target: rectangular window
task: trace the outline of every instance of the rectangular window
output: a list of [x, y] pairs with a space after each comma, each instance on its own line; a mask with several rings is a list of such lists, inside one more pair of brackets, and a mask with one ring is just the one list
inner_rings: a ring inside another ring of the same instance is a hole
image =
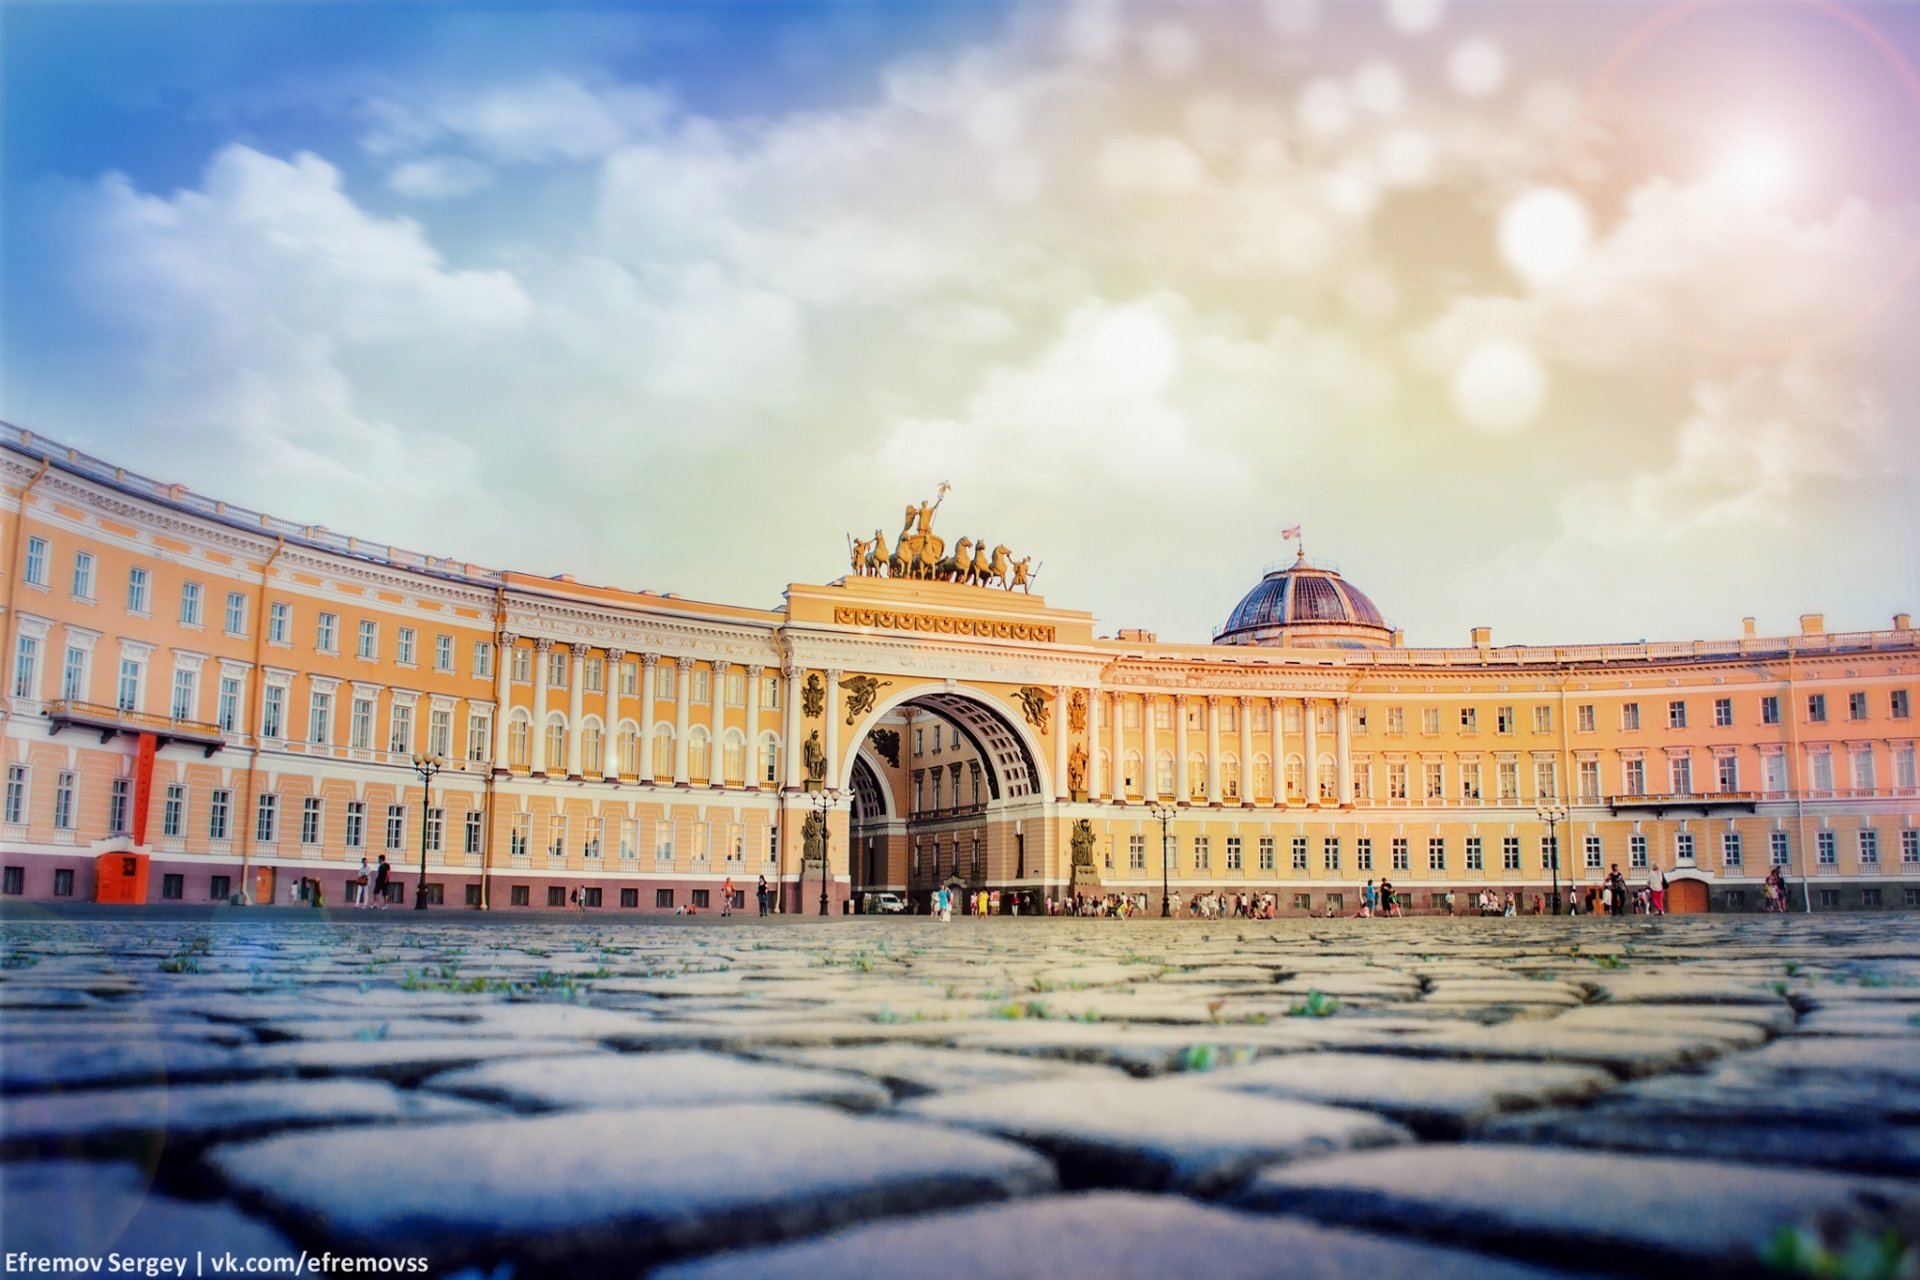
[[1513, 706], [1503, 706], [1496, 709], [1496, 732], [1501, 735], [1512, 735], [1516, 730], [1516, 712]]
[[93, 596], [95, 558], [90, 552], [76, 552], [72, 578], [72, 596], [82, 600], [91, 600]]
[[691, 906], [701, 909], [709, 909], [711, 890], [701, 889], [694, 889], [690, 891]]
[[1739, 773], [1737, 756], [1730, 751], [1717, 755], [1715, 763], [1717, 789], [1723, 793], [1737, 792], [1739, 788]]
[[310, 707], [308, 741], [315, 744], [327, 744], [330, 740], [330, 732], [332, 693], [324, 690], [313, 690], [310, 695]]
[[1822, 747], [1813, 751], [1810, 756], [1810, 762], [1812, 778], [1811, 783], [1812, 790], [1821, 793], [1830, 793], [1834, 787], [1832, 755], [1830, 749]]
[[186, 801], [186, 788], [180, 784], [168, 785], [164, 794], [162, 817], [162, 836], [179, 838], [184, 832], [184, 817]]
[[1645, 868], [1648, 864], [1648, 841], [1645, 835], [1635, 834], [1629, 836], [1629, 862], [1631, 868]]
[[1156, 730], [1168, 730], [1172, 728], [1172, 705], [1170, 701], [1156, 697], [1153, 701], [1153, 722]]
[[1292, 841], [1292, 868], [1299, 871], [1309, 871], [1309, 844], [1306, 837], [1295, 837]]
[[436, 636], [435, 653], [435, 671], [452, 674], [454, 668], [454, 638], [450, 635], [441, 634]]
[[1536, 800], [1549, 801], [1557, 798], [1557, 762], [1551, 759], [1535, 760], [1535, 772]]
[[1422, 710], [1422, 733], [1426, 735], [1438, 735], [1441, 727], [1440, 712], [1438, 708], [1429, 707]]
[[548, 682], [551, 689], [562, 689], [568, 687], [568, 666], [571, 652], [563, 646], [555, 646], [549, 653], [549, 663]]
[[366, 803], [362, 801], [349, 801], [346, 806], [345, 823], [345, 847], [352, 849], [365, 848]]
[[1723, 867], [1736, 868], [1743, 865], [1743, 847], [1741, 835], [1737, 832], [1730, 831], [1722, 833], [1721, 842], [1721, 854]]
[[1877, 868], [1879, 859], [1877, 832], [1870, 829], [1862, 829], [1858, 834], [1858, 858], [1863, 868], [1869, 866]]
[[1128, 842], [1128, 864], [1130, 869], [1138, 871], [1145, 869], [1146, 862], [1145, 845], [1145, 837], [1141, 835], [1131, 835]]
[[1732, 700], [1728, 698], [1719, 698], [1714, 700], [1714, 722], [1716, 727], [1727, 727], [1733, 724]]
[[1903, 689], [1897, 689], [1890, 692], [1890, 714], [1893, 719], [1905, 719], [1910, 717], [1909, 695], [1908, 691]]
[[138, 658], [124, 657], [120, 665], [120, 676], [117, 694], [117, 706], [124, 711], [137, 711], [141, 708], [144, 680], [144, 663]]
[[549, 886], [547, 890], [547, 906], [551, 908], [567, 906], [567, 889], [563, 886]]
[[283, 687], [277, 685], [266, 688], [263, 704], [262, 736], [271, 739], [277, 739], [283, 736], [287, 690]]
[[1362, 871], [1373, 871], [1372, 839], [1363, 837], [1356, 840], [1356, 869]]
[[1636, 731], [1640, 728], [1640, 708], [1637, 702], [1623, 703], [1621, 710], [1621, 726], [1623, 730]]
[[125, 834], [128, 829], [128, 823], [131, 780], [124, 778], [116, 778], [111, 781], [109, 802], [109, 832], [116, 835]]
[[443, 808], [429, 808], [426, 812], [425, 843], [429, 851], [436, 852], [443, 851], [444, 819], [445, 812]]
[[180, 620], [182, 625], [198, 628], [202, 623], [202, 604], [203, 590], [201, 584], [194, 582], [186, 582], [181, 585]]
[[1868, 697], [1866, 693], [1857, 691], [1849, 694], [1849, 720], [1864, 720], [1868, 718]]
[[396, 662], [402, 665], [410, 666], [415, 664], [415, 651], [416, 633], [413, 628], [402, 627], [397, 629]]
[[1210, 841], [1208, 837], [1201, 836], [1193, 838], [1193, 865], [1195, 870], [1210, 870]]
[[53, 896], [58, 897], [73, 897], [75, 876], [72, 869], [56, 869], [53, 878]]
[[1341, 870], [1341, 859], [1342, 853], [1339, 837], [1325, 837], [1323, 841], [1323, 866], [1325, 870], [1336, 871]]
[[525, 907], [530, 905], [530, 887], [525, 885], [512, 885], [510, 889], [510, 906]]
[[1840, 891], [1836, 889], [1822, 889], [1818, 891], [1819, 897], [1819, 905], [1823, 908], [1837, 908], [1841, 905], [1840, 900]]
[[215, 789], [210, 796], [208, 835], [210, 840], [223, 841], [229, 839], [231, 802], [231, 790]]
[[1405, 838], [1396, 837], [1391, 840], [1391, 847], [1392, 869], [1396, 871], [1405, 871], [1410, 870], [1410, 860], [1409, 841]]
[[405, 848], [406, 807], [400, 805], [388, 805], [385, 832], [385, 848], [389, 851], [399, 851]]
[[0, 893], [10, 896], [21, 896], [24, 892], [24, 868], [19, 866], [6, 866], [3, 874], [0, 878]]
[[271, 843], [275, 841], [277, 833], [277, 794], [265, 793], [258, 797], [255, 839], [261, 843]]
[[1603, 850], [1602, 837], [1595, 834], [1587, 834], [1584, 839], [1584, 853], [1585, 867], [1590, 870], [1599, 871], [1603, 866]]
[[162, 895], [163, 900], [182, 900], [184, 895], [184, 877], [180, 874], [163, 874]]
[[1622, 761], [1624, 793], [1629, 796], [1641, 796], [1646, 794], [1645, 763], [1642, 758], [1632, 757]]
[[1388, 767], [1388, 776], [1389, 780], [1388, 797], [1390, 801], [1405, 801], [1408, 797], [1408, 768], [1404, 762], [1390, 761]]
[[672, 909], [674, 905], [674, 889], [656, 889], [655, 894], [655, 909]]
[[1600, 793], [1600, 767], [1598, 759], [1584, 759], [1577, 762], [1577, 775], [1578, 801], [1585, 803], [1597, 803]]
[[1504, 870], [1521, 870], [1521, 847], [1519, 838], [1515, 836], [1507, 836], [1502, 838], [1502, 864]]
[[1551, 733], [1552, 721], [1552, 708], [1548, 705], [1537, 705], [1532, 709], [1533, 732], [1537, 734]]
[[1694, 836], [1688, 832], [1678, 832], [1675, 836], [1675, 855], [1677, 863], [1690, 864], [1694, 862], [1695, 856]]
[[1510, 802], [1515, 801], [1519, 798], [1518, 783], [1518, 766], [1515, 760], [1501, 760], [1497, 764], [1498, 797], [1501, 801]]
[[1789, 838], [1785, 831], [1776, 829], [1769, 833], [1770, 861], [1772, 866], [1787, 867], [1790, 862]]
[[389, 751], [409, 755], [413, 749], [413, 726], [412, 719], [413, 707], [409, 704], [396, 703], [391, 709], [390, 718]]
[[604, 660], [596, 656], [590, 656], [585, 659], [583, 666], [583, 675], [584, 693], [604, 693]]
[[363, 619], [358, 622], [355, 654], [356, 658], [364, 660], [378, 660], [378, 623], [372, 620]]
[[1472, 734], [1477, 732], [1477, 707], [1462, 707], [1459, 713], [1460, 729], [1463, 734]]
[[639, 904], [639, 892], [637, 888], [621, 888], [620, 893], [620, 907], [625, 908], [637, 909]]
[[525, 684], [531, 682], [531, 650], [524, 647], [516, 647], [511, 652], [511, 680], [515, 683]]
[[1824, 722], [1826, 718], [1826, 703], [1824, 694], [1810, 694], [1808, 698], [1808, 719], [1813, 722]]
[[[1386, 709], [1385, 732], [1391, 736], [1404, 734], [1404, 707], [1393, 706]], [[1284, 718], [1284, 732], [1291, 734], [1297, 730], [1297, 710], [1289, 703]]]
[[1669, 729], [1685, 729], [1687, 725], [1687, 718], [1686, 703], [1681, 700], [1669, 701]]
[[1832, 830], [1821, 830], [1816, 834], [1817, 862], [1823, 866], [1832, 866], [1837, 864], [1837, 836]]
[[1912, 866], [1920, 863], [1920, 829], [1906, 828], [1900, 832], [1901, 858], [1902, 866]]
[[311, 796], [303, 798], [302, 805], [300, 839], [301, 844], [307, 846], [318, 846], [321, 842], [322, 820], [322, 802], [320, 798]]
[[238, 677], [224, 676], [220, 680], [215, 721], [223, 732], [235, 732], [238, 720], [240, 699], [240, 681]]
[[1477, 760], [1461, 760], [1459, 767], [1462, 799], [1475, 802], [1481, 798], [1482, 792], [1481, 763]]
[[15, 697], [23, 699], [31, 698], [35, 691], [37, 671], [38, 639], [24, 634], [17, 637], [15, 678], [13, 692]]
[[463, 833], [463, 853], [470, 855], [482, 853], [483, 829], [483, 814], [477, 810], [470, 810], [465, 814]]
[[1576, 732], [1590, 733], [1595, 731], [1596, 719], [1596, 711], [1595, 704], [1579, 704], [1576, 708]]
[[1226, 837], [1225, 851], [1226, 855], [1226, 869], [1230, 871], [1240, 871], [1243, 866], [1242, 842], [1240, 837]]
[[287, 602], [276, 601], [269, 604], [269, 615], [268, 640], [272, 644], [285, 645], [290, 643], [291, 619], [291, 607]]
[[171, 711], [174, 720], [190, 720], [197, 708], [197, 673], [187, 669], [176, 669], [174, 676]]
[[474, 677], [484, 679], [491, 678], [492, 674], [491, 668], [492, 650], [491, 642], [482, 640], [473, 642], [472, 659], [472, 672]]
[[1761, 722], [1766, 725], [1776, 725], [1780, 723], [1780, 698], [1776, 695], [1764, 695], [1760, 701]]
[[1426, 800], [1444, 799], [1444, 767], [1441, 761], [1429, 761], [1424, 764], [1424, 793]]
[[131, 613], [144, 615], [148, 612], [149, 602], [150, 576], [148, 570], [138, 567], [130, 568], [127, 595], [127, 610]]
[[1269, 872], [1276, 870], [1276, 861], [1275, 842], [1272, 837], [1260, 837], [1258, 845], [1259, 870]]
[[451, 744], [452, 712], [450, 708], [430, 708], [429, 724], [428, 753], [446, 759], [452, 755]]
[[62, 682], [62, 697], [71, 700], [85, 700], [87, 689], [87, 666], [88, 652], [76, 646], [70, 646], [66, 649]]
[[231, 636], [244, 636], [246, 632], [246, 596], [240, 592], [229, 592], [226, 599], [224, 630]]
[[25, 581], [31, 586], [44, 587], [48, 585], [49, 542], [44, 537], [30, 536], [27, 541], [24, 573]]
[[1445, 844], [1444, 838], [1432, 837], [1429, 840], [1429, 871], [1445, 872], [1447, 866]]
[[371, 749], [371, 737], [375, 703], [372, 698], [356, 697], [352, 703], [350, 718], [350, 735], [349, 744], [351, 748], [361, 750]]
[[1691, 757], [1685, 754], [1677, 754], [1670, 757], [1670, 793], [1676, 795], [1693, 795], [1693, 788], [1691, 772]]
[[1483, 838], [1478, 836], [1470, 836], [1465, 839], [1465, 861], [1466, 869], [1470, 871], [1484, 871], [1484, 849]]
[[1860, 746], [1851, 753], [1851, 786], [1857, 793], [1870, 794], [1876, 789], [1876, 773], [1873, 754], [1870, 746]]
[[486, 761], [491, 758], [490, 741], [490, 715], [478, 712], [470, 712], [468, 718], [467, 759], [474, 761]]

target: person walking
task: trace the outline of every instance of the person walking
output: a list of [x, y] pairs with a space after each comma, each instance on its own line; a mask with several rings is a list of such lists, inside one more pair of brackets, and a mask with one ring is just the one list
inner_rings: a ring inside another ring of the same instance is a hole
[[735, 889], [733, 880], [729, 876], [723, 881], [722, 894], [723, 898], [721, 914], [724, 917], [730, 917], [733, 909]]
[[759, 916], [764, 917], [769, 914], [768, 905], [769, 890], [766, 877], [762, 874], [758, 879], [756, 890], [756, 897]]
[[1647, 881], [1649, 900], [1649, 910], [1651, 914], [1666, 914], [1665, 897], [1667, 881], [1664, 871], [1657, 865], [1650, 869]]
[[1612, 914], [1617, 917], [1624, 916], [1627, 912], [1627, 893], [1625, 879], [1617, 864], [1611, 864], [1607, 884], [1607, 891], [1609, 906]]
[[384, 909], [388, 901], [391, 876], [391, 865], [384, 853], [379, 856], [374, 870], [372, 887], [379, 908]]
[[368, 906], [371, 895], [372, 883], [371, 868], [365, 856], [360, 859], [357, 882], [357, 904], [360, 909], [364, 909]]

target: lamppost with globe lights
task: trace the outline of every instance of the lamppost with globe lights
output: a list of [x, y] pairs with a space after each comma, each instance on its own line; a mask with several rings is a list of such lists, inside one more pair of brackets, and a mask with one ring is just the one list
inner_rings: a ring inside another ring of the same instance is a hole
[[1559, 823], [1568, 819], [1570, 813], [1563, 805], [1543, 805], [1537, 809], [1537, 818], [1548, 826], [1548, 847], [1553, 884], [1552, 897], [1552, 915], [1562, 915], [1562, 900], [1558, 880], [1559, 864], [1557, 830]]
[[838, 794], [837, 790], [828, 789], [812, 793], [812, 805], [820, 821], [820, 831], [822, 843], [821, 854], [821, 885], [819, 905], [819, 916], [829, 916], [829, 880], [828, 865], [829, 831], [827, 816], [835, 806]]
[[1155, 805], [1150, 811], [1151, 815], [1161, 823], [1163, 830], [1163, 889], [1161, 907], [1162, 918], [1170, 918], [1169, 867], [1169, 823], [1178, 811], [1173, 805]]
[[415, 910], [425, 910], [428, 906], [426, 888], [429, 817], [432, 779], [447, 766], [447, 759], [442, 756], [422, 753], [413, 755], [412, 767], [423, 778], [423, 805], [421, 831], [421, 854], [420, 877], [416, 889]]

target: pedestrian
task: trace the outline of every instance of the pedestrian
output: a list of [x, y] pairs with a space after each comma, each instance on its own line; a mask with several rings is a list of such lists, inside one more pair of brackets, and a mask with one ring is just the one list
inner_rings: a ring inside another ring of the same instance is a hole
[[360, 860], [356, 887], [357, 906], [362, 909], [366, 908], [370, 899], [371, 882], [370, 865], [364, 855]]
[[384, 853], [379, 856], [374, 870], [373, 889], [378, 907], [382, 909], [387, 905], [390, 895], [390, 886], [392, 867]]
[[1627, 914], [1628, 904], [1625, 879], [1617, 864], [1611, 864], [1607, 884], [1607, 896], [1610, 912], [1617, 917]]
[[765, 876], [761, 875], [758, 879], [756, 890], [756, 897], [759, 916], [764, 917], [769, 914], [769, 887]]
[[1664, 871], [1657, 865], [1650, 869], [1647, 882], [1649, 901], [1649, 909], [1652, 914], [1666, 914], [1665, 900], [1666, 880]]
[[722, 891], [723, 898], [721, 914], [724, 918], [732, 915], [735, 889], [732, 879], [729, 875], [724, 881]]

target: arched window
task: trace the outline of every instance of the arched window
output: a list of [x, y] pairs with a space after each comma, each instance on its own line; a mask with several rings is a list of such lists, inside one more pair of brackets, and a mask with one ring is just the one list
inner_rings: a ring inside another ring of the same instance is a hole
[[781, 759], [781, 743], [777, 734], [769, 732], [761, 735], [757, 756], [758, 779], [764, 785], [776, 785], [780, 782]]
[[745, 780], [745, 746], [744, 735], [737, 730], [728, 730], [724, 738], [722, 779], [729, 784], [743, 784]]
[[1336, 766], [1334, 756], [1327, 754], [1319, 755], [1317, 772], [1318, 778], [1318, 796], [1323, 801], [1334, 800], [1337, 796]]
[[525, 769], [530, 767], [530, 717], [524, 709], [516, 709], [510, 714], [508, 727], [509, 765], [515, 768]]
[[1128, 750], [1124, 756], [1124, 776], [1122, 780], [1123, 794], [1137, 796], [1142, 794], [1143, 781], [1142, 758], [1138, 751]]
[[674, 727], [669, 722], [661, 722], [654, 727], [652, 774], [655, 779], [671, 779], [674, 771], [673, 767], [675, 743]]
[[1163, 798], [1174, 798], [1175, 780], [1174, 757], [1170, 751], [1162, 750], [1157, 753], [1155, 764], [1155, 790], [1157, 795]]
[[1285, 769], [1285, 798], [1289, 801], [1303, 800], [1305, 796], [1305, 775], [1303, 758], [1296, 754], [1291, 754], [1287, 757]]
[[1256, 798], [1269, 799], [1273, 797], [1272, 782], [1272, 768], [1270, 759], [1265, 753], [1255, 755], [1254, 764], [1253, 793]]
[[696, 726], [689, 731], [688, 746], [688, 774], [690, 779], [711, 780], [711, 746], [709, 733], [704, 727]]
[[1207, 763], [1204, 753], [1197, 751], [1191, 751], [1188, 757], [1188, 773], [1189, 799], [1206, 799]]
[[639, 774], [639, 737], [637, 727], [631, 722], [623, 722], [620, 727], [617, 742], [619, 774], [633, 776]]
[[604, 776], [603, 755], [604, 743], [601, 723], [598, 719], [590, 717], [583, 722], [581, 764], [583, 773], [595, 777]]
[[549, 772], [561, 772], [567, 763], [566, 756], [567, 726], [565, 716], [558, 712], [549, 714], [546, 730], [546, 767]]
[[1230, 754], [1223, 756], [1221, 770], [1222, 799], [1237, 801], [1241, 798], [1240, 762], [1237, 756]]

